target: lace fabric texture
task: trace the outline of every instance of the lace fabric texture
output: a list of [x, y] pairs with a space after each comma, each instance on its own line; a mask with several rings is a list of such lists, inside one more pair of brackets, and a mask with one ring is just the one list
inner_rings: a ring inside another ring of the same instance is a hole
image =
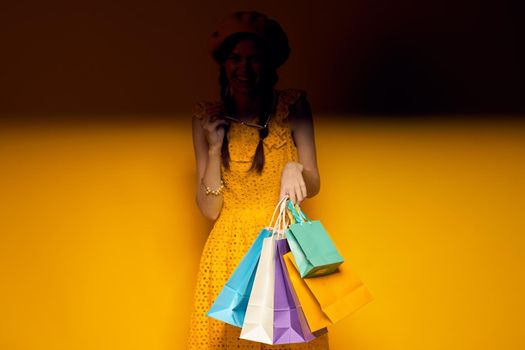
[[[228, 133], [230, 159], [230, 170], [221, 169], [224, 186], [223, 194], [224, 198], [222, 210], [211, 231], [202, 252], [194, 295], [187, 349], [196, 350], [229, 349], [329, 349], [327, 333], [308, 343], [281, 345], [270, 345], [239, 339], [241, 329], [206, 316], [207, 312], [229, 277], [253, 242], [261, 229], [269, 224], [273, 210], [279, 199], [281, 171], [287, 162], [299, 160], [288, 122], [289, 109], [301, 96], [306, 97], [304, 90], [294, 89], [278, 90], [278, 101], [275, 113], [270, 119], [268, 136], [263, 140], [265, 160], [264, 168], [261, 174], [249, 170], [259, 139], [258, 130], [238, 123], [232, 123]], [[218, 101], [202, 101], [194, 104], [193, 115], [197, 118], [203, 118], [208, 107]]]

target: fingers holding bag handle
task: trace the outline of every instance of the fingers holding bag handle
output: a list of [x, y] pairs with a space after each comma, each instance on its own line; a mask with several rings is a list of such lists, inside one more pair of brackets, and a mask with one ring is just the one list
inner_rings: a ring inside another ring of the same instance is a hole
[[275, 207], [270, 221], [268, 227], [277, 238], [284, 238], [285, 236], [284, 232], [289, 225], [293, 223], [302, 223], [310, 221], [302, 211], [298, 203], [294, 204], [290, 198], [289, 194], [284, 194], [278, 202]]

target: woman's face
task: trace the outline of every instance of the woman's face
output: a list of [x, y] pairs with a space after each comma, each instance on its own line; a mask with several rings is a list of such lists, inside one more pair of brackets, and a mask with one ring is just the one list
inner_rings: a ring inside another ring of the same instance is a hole
[[245, 94], [254, 92], [254, 91], [260, 82], [261, 75], [263, 71], [263, 59], [262, 54], [254, 41], [246, 38], [245, 40], [239, 41], [227, 57], [224, 63], [225, 72], [233, 94]]

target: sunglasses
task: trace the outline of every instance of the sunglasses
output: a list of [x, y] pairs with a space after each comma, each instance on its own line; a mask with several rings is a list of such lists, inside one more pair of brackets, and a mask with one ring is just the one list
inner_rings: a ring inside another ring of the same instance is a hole
[[266, 129], [270, 120], [271, 116], [271, 114], [270, 114], [267, 119], [266, 123], [263, 125], [258, 124], [254, 123], [245, 122], [240, 120], [239, 119], [228, 116], [223, 116], [224, 119], [227, 119], [241, 124], [246, 126], [258, 129]]
[[[270, 113], [264, 125], [256, 124], [258, 123], [253, 123], [245, 122], [233, 117], [227, 116], [221, 116], [225, 119], [239, 123], [243, 125], [261, 130], [262, 129], [266, 129], [268, 126], [272, 113]], [[273, 105], [272, 110], [275, 109], [277, 102], [277, 93], [274, 89], [273, 94]]]

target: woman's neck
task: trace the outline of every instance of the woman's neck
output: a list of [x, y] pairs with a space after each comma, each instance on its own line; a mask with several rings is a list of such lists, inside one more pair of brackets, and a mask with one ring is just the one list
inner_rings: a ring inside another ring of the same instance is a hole
[[[234, 94], [233, 99], [235, 114], [238, 119], [246, 122], [251, 121], [254, 117], [259, 117], [262, 111], [268, 109], [263, 105], [266, 103], [273, 103], [272, 110], [275, 105], [277, 101], [277, 91], [272, 88], [271, 95], [265, 96], [264, 94], [260, 93], [252, 95], [248, 94]], [[266, 98], [271, 99], [267, 102]]]
[[259, 115], [261, 108], [261, 99], [260, 95], [253, 96], [246, 94], [235, 94], [233, 98], [235, 105], [237, 117], [241, 120], [247, 120]]

